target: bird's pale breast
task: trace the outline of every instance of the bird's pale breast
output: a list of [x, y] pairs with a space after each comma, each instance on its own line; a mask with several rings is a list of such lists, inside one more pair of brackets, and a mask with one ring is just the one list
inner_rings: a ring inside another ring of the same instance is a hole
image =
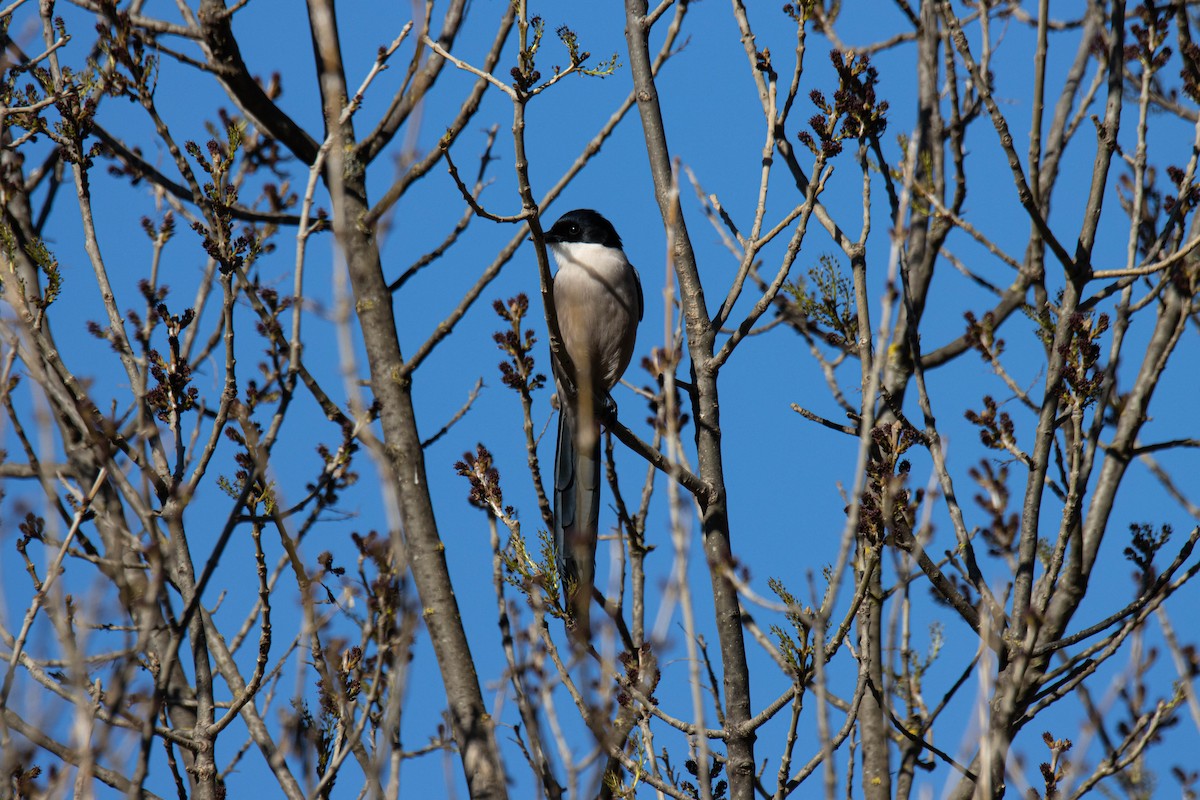
[[560, 268], [554, 280], [554, 294], [564, 346], [583, 382], [590, 379], [594, 392], [607, 392], [613, 387], [628, 364], [632, 352], [639, 313], [635, 272], [620, 252], [599, 245], [574, 243], [566, 247], [554, 247], [554, 253]]

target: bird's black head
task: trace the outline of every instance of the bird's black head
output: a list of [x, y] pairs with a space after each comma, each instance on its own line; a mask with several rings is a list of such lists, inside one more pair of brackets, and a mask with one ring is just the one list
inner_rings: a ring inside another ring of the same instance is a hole
[[592, 243], [618, 249], [622, 247], [621, 239], [612, 224], [598, 212], [590, 209], [577, 209], [564, 213], [545, 234], [546, 243]]

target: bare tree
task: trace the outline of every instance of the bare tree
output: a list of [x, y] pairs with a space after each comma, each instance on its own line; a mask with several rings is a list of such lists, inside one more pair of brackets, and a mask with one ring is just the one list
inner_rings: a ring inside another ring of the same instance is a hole
[[[527, 2], [413, 4], [411, 20], [307, 0], [312, 72], [300, 79], [280, 43], [291, 26], [258, 3], [180, 0], [172, 13], [143, 2], [18, 0], [5, 8], [0, 195], [3, 603], [0, 607], [0, 798], [110, 794], [215, 798], [264, 790], [291, 798], [428, 796], [463, 786], [470, 797], [908, 797], [937, 787], [953, 797], [1147, 795], [1169, 780], [1192, 797], [1200, 780], [1186, 756], [1200, 740], [1197, 640], [1181, 591], [1197, 573], [1194, 414], [1179, 401], [1194, 393], [1199, 306], [1200, 53], [1192, 4], [1089, 1], [1054, 18], [1049, 3], [897, 1], [884, 11], [902, 27], [882, 33], [849, 4], [811, 0], [783, 6], [624, 2], [624, 47], [608, 60], [590, 55], [600, 35], [561, 8], [530, 9]], [[622, 129], [637, 141], [622, 151], [622, 186], [650, 188], [662, 225], [630, 236], [665, 248], [637, 254], [655, 310], [638, 340], [644, 372], [605, 424], [609, 570], [597, 570], [591, 643], [565, 636], [572, 610], [554, 564], [540, 438], [555, 408], [541, 367], [552, 354], [572, 381], [558, 326], [542, 218]], [[800, 439], [820, 478], [768, 459], [771, 437]], [[680, 100], [702, 88], [727, 116], [689, 127]], [[765, 400], [791, 372], [815, 377], [783, 407]], [[746, 503], [751, 483], [781, 498], [770, 510]], [[751, 190], [709, 188], [735, 173]], [[452, 468], [440, 447], [469, 450]], [[771, 371], [742, 368], [766, 352]], [[485, 598], [468, 578], [491, 574]], [[600, 119], [595, 131], [562, 121]]]

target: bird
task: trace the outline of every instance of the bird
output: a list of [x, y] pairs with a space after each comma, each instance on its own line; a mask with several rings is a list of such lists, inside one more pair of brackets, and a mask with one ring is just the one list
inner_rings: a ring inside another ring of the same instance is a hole
[[575, 371], [574, 394], [563, 389], [569, 381], [558, 361], [553, 364], [559, 399], [559, 416], [554, 475], [554, 545], [560, 584], [577, 642], [590, 640], [590, 602], [593, 589], [598, 528], [600, 476], [599, 436], [601, 420], [615, 418], [615, 406], [609, 394], [630, 363], [644, 306], [640, 277], [623, 250], [621, 239], [610, 221], [592, 209], [576, 209], [563, 214], [543, 236], [558, 266], [553, 281], [553, 296], [562, 345]]

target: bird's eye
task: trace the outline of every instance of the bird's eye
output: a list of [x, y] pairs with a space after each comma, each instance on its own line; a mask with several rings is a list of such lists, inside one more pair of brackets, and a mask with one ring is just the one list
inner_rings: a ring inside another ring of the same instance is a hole
[[568, 226], [568, 233], [572, 235], [577, 235], [580, 231], [580, 227], [576, 224], [573, 223]]

